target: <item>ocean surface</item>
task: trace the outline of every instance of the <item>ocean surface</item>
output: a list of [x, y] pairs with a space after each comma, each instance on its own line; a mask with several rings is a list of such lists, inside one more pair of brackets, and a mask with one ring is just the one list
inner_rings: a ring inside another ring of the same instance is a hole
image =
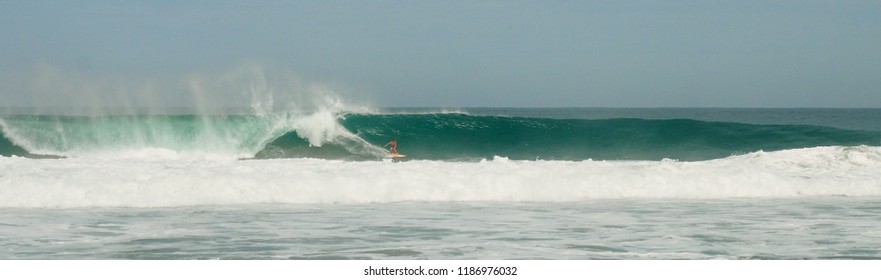
[[[353, 111], [318, 110], [285, 112], [158, 113], [98, 111], [88, 114], [19, 109], [0, 110], [0, 244], [0, 259], [881, 259], [881, 109], [581, 108], [395, 108]], [[392, 160], [383, 145], [394, 138], [406, 158]]]

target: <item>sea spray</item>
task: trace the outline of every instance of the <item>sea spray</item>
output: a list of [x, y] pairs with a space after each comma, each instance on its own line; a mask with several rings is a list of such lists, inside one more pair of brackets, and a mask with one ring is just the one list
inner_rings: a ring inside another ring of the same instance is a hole
[[383, 155], [382, 149], [374, 147], [345, 129], [337, 121], [337, 114], [326, 110], [311, 113], [280, 113], [259, 115], [223, 115], [119, 116], [86, 117], [72, 116], [9, 116], [0, 118], [0, 125], [4, 138], [3, 149], [12, 154], [27, 157], [30, 153], [56, 156], [117, 158], [130, 156], [143, 157], [151, 151], [162, 151], [161, 158], [168, 158], [169, 154], [177, 153], [185, 160], [187, 155], [199, 155], [203, 158], [251, 158], [266, 148], [267, 144], [289, 133], [297, 135], [297, 140], [308, 143], [307, 148], [318, 148], [329, 143], [345, 148], [348, 154], [370, 156], [377, 159]]
[[[192, 73], [179, 78], [165, 78], [159, 88], [153, 79], [146, 83], [121, 79], [93, 79], [45, 64], [36, 65], [31, 80], [36, 92], [35, 104], [20, 113], [7, 113], [0, 116], [0, 155], [11, 156], [41, 157], [46, 155], [66, 157], [126, 157], [130, 155], [141, 157], [156, 151], [158, 157], [166, 158], [175, 153], [182, 157], [198, 155], [203, 158], [251, 158], [265, 149], [267, 143], [289, 133], [301, 134], [311, 146], [319, 147], [326, 143], [341, 144], [350, 154], [381, 156], [380, 150], [349, 133], [336, 122], [342, 112], [368, 112], [364, 107], [348, 106], [336, 90], [325, 85], [303, 81], [290, 71], [278, 68], [269, 68], [259, 63], [245, 63], [227, 72], [207, 73]], [[173, 103], [163, 103], [158, 101], [174, 99]]]

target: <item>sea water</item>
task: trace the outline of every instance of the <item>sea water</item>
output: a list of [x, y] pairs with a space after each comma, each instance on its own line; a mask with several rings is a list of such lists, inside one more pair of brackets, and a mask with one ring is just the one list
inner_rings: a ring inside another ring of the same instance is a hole
[[[881, 109], [387, 109], [374, 112], [289, 112], [270, 114], [186, 115], [103, 115], [99, 116], [11, 114], [0, 116], [0, 259], [828, 259], [881, 259]], [[386, 159], [381, 145], [397, 138], [400, 152], [408, 155], [405, 161]]]

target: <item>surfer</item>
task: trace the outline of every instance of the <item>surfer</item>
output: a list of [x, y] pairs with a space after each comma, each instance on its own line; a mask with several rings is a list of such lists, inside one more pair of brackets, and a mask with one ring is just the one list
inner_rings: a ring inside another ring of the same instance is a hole
[[395, 139], [391, 140], [391, 141], [384, 145], [384, 147], [389, 146], [390, 146], [389, 150], [391, 154], [398, 154], [397, 149], [397, 143]]

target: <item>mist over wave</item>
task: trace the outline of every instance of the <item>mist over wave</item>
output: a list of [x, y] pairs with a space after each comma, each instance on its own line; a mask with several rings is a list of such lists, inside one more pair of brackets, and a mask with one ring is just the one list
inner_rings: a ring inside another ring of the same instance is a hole
[[38, 62], [30, 76], [22, 79], [22, 92], [29, 92], [30, 102], [25, 101], [24, 106], [12, 107], [0, 102], [0, 156], [21, 156], [33, 158], [72, 157], [182, 159], [229, 159], [252, 158], [271, 141], [289, 133], [295, 134], [308, 147], [320, 147], [328, 143], [336, 144], [351, 154], [376, 158], [385, 154], [381, 150], [363, 142], [340, 126], [337, 120], [343, 112], [369, 113], [369, 107], [351, 105], [334, 87], [319, 83], [304, 81], [288, 70], [259, 63], [245, 63], [228, 71], [193, 73], [177, 77], [148, 78], [144, 80], [87, 76]]
[[385, 154], [382, 150], [364, 142], [337, 123], [337, 114], [326, 110], [304, 113], [279, 113], [255, 115], [145, 115], [99, 116], [14, 116], [0, 117], [0, 128], [2, 139], [0, 143], [0, 155], [13, 155], [29, 157], [36, 155], [51, 155], [67, 157], [134, 158], [183, 159], [203, 158], [226, 159], [251, 158], [263, 150], [267, 143], [288, 134], [294, 134], [304, 149], [319, 149], [323, 145], [331, 143], [354, 155], [380, 157]]
[[412, 161], [395, 163], [390, 161], [368, 162], [307, 159], [290, 159], [235, 161], [151, 161], [124, 159], [94, 159], [35, 160], [17, 157], [0, 157], [0, 207], [166, 207], [204, 205], [279, 203], [309, 204], [314, 203], [385, 203], [405, 201], [452, 201], [555, 202], [626, 198], [714, 199], [750, 197], [782, 198], [808, 196], [881, 196], [881, 151], [879, 147], [858, 146], [854, 147], [823, 147], [772, 152], [760, 152], [701, 162], [655, 161], [518, 161], [499, 157], [481, 162]]

